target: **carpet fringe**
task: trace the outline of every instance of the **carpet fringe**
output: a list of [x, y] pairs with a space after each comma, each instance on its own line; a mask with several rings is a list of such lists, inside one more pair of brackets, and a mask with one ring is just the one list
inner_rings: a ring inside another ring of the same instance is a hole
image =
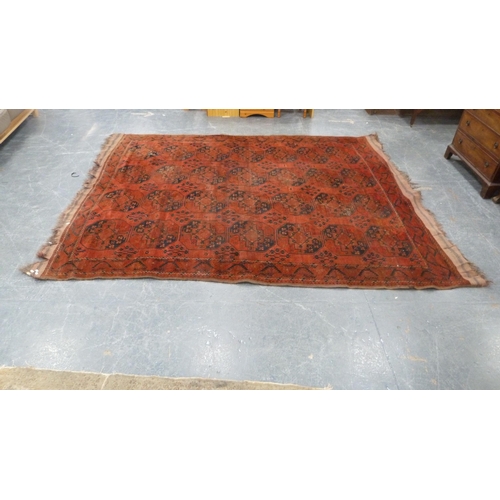
[[21, 267], [20, 271], [34, 278], [39, 279], [41, 278], [48, 262], [55, 250], [71, 221], [93, 186], [102, 171], [105, 162], [109, 154], [123, 137], [123, 134], [111, 134], [105, 141], [102, 146], [99, 154], [88, 174], [86, 179], [68, 207], [60, 215], [50, 237], [42, 247], [37, 251], [37, 257], [44, 260]]
[[366, 136], [370, 144], [381, 157], [386, 161], [392, 172], [396, 181], [404, 194], [411, 202], [415, 211], [440, 246], [465, 280], [469, 281], [471, 286], [480, 287], [489, 286], [491, 282], [478, 267], [467, 259], [448, 237], [442, 225], [438, 221], [434, 213], [428, 209], [423, 205], [422, 194], [417, 184], [413, 182], [407, 174], [403, 172], [394, 164], [389, 156], [384, 150], [383, 146], [376, 133]]

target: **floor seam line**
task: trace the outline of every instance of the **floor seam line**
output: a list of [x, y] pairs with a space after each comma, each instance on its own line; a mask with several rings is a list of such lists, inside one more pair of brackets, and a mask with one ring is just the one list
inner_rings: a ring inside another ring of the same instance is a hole
[[377, 324], [370, 304], [366, 298], [366, 294], [365, 296], [365, 300], [366, 299], [375, 328], [379, 337], [380, 343], [382, 344], [382, 348], [387, 361], [393, 375], [396, 386], [399, 391], [400, 389], [396, 374], [389, 357], [387, 352]]

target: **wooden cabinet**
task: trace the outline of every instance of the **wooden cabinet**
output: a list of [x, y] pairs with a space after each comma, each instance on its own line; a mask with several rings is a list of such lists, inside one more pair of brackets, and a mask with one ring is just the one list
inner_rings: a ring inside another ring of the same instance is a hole
[[[275, 109], [207, 109], [207, 115], [210, 117], [238, 117], [246, 118], [250, 116], [257, 115], [266, 117], [270, 118], [274, 118], [275, 114]], [[314, 109], [303, 109], [303, 116], [305, 119], [308, 114], [312, 118], [314, 114]], [[277, 111], [277, 117], [281, 117], [281, 111], [279, 108]]]
[[274, 109], [240, 109], [239, 112], [239, 116], [245, 118], [249, 116], [256, 115], [265, 116], [263, 117], [273, 118], [275, 113]]
[[459, 125], [452, 142], [445, 151], [445, 158], [449, 159], [453, 154], [457, 155], [476, 176], [482, 184], [481, 197], [490, 199], [496, 191], [500, 191], [500, 110], [478, 110], [470, 109], [463, 112]]

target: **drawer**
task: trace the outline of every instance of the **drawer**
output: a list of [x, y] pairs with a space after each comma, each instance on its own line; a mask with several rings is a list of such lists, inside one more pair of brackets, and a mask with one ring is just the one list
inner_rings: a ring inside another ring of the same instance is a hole
[[479, 119], [483, 122], [495, 132], [500, 134], [500, 110], [489, 109], [485, 110], [477, 109], [473, 109], [471, 110], [464, 110], [469, 112]]
[[458, 130], [453, 141], [453, 145], [458, 152], [480, 173], [489, 180], [491, 180], [495, 178], [496, 171], [498, 170], [499, 162], [491, 156], [460, 130]]
[[500, 159], [500, 135], [496, 133], [473, 115], [469, 110], [465, 110], [460, 120], [459, 129], [479, 143], [483, 148], [495, 158]]
[[225, 117], [223, 118], [232, 117], [238, 117], [239, 115], [239, 110], [237, 109], [207, 109], [207, 115], [211, 117]]

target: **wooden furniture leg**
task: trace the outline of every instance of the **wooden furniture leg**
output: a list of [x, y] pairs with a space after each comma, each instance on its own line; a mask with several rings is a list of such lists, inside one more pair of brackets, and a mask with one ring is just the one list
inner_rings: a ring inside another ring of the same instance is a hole
[[412, 116], [410, 122], [410, 126], [413, 126], [414, 122], [417, 117], [423, 110], [421, 109], [419, 110], [413, 110]]
[[492, 198], [492, 197], [499, 188], [498, 185], [492, 185], [494, 186], [482, 184], [484, 185], [483, 186], [480, 193], [481, 197], [485, 199]]

